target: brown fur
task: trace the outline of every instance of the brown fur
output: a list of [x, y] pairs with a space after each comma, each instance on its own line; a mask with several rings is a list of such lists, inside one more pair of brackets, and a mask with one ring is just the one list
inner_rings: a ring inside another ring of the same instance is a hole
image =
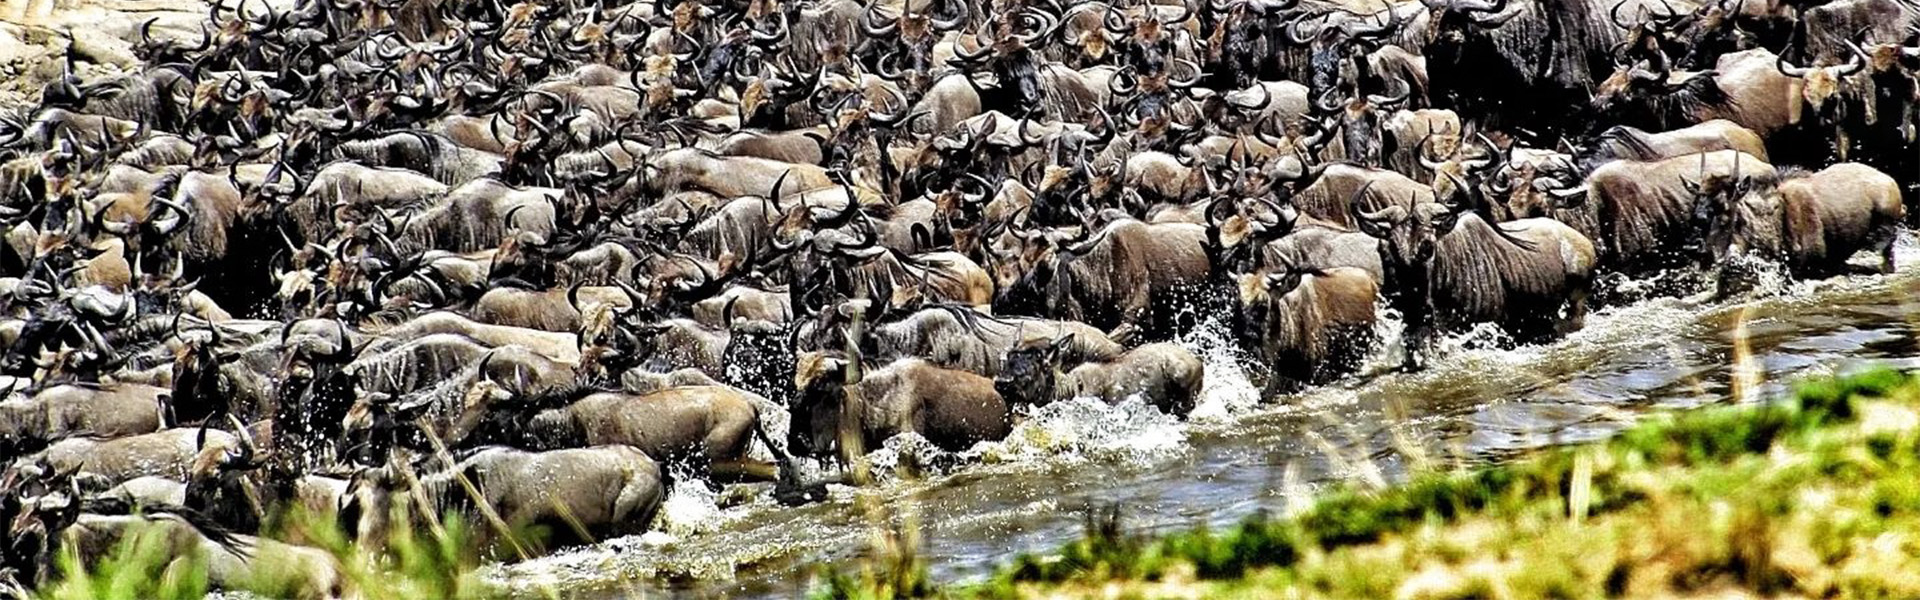
[[1354, 370], [1371, 348], [1379, 289], [1374, 275], [1357, 268], [1336, 267], [1303, 274], [1292, 290], [1272, 290], [1273, 279], [1258, 273], [1241, 277], [1240, 298], [1244, 308], [1261, 307], [1259, 322], [1246, 323], [1244, 333], [1258, 339], [1260, 351], [1269, 369], [1268, 392], [1293, 391], [1301, 384], [1322, 384]]
[[1691, 235], [1689, 217], [1694, 198], [1684, 182], [1702, 183], [1705, 178], [1731, 176], [1737, 159], [1743, 173], [1771, 171], [1771, 166], [1756, 157], [1729, 150], [1706, 152], [1703, 172], [1701, 154], [1676, 157], [1653, 162], [1616, 161], [1602, 166], [1588, 176], [1583, 199], [1572, 200], [1573, 206], [1556, 210], [1555, 217], [1571, 226], [1598, 246], [1601, 262], [1611, 268], [1632, 273], [1671, 262], [1680, 247]]

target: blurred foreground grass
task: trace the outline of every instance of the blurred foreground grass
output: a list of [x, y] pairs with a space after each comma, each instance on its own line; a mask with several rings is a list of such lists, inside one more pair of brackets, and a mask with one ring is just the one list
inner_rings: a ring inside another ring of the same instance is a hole
[[[244, 565], [235, 565], [230, 555], [212, 555], [202, 546], [180, 543], [168, 527], [156, 524], [138, 528], [121, 537], [104, 558], [85, 565], [71, 549], [60, 554], [53, 580], [34, 596], [48, 600], [203, 600], [215, 588], [209, 575], [213, 569], [228, 575], [227, 591], [239, 591], [260, 598], [315, 598], [330, 595], [314, 588], [310, 570], [299, 568], [300, 557], [282, 551], [287, 546], [253, 544], [252, 538], [242, 538], [240, 547], [249, 559]], [[376, 550], [349, 540], [330, 516], [288, 515], [268, 538], [293, 541], [323, 550], [330, 557], [329, 572], [338, 575], [341, 597], [369, 600], [461, 599], [494, 597], [499, 593], [481, 582], [476, 572], [484, 553], [469, 530], [458, 519], [447, 518], [427, 532], [397, 527]]]
[[856, 572], [825, 572], [817, 597], [875, 599], [918, 596], [972, 598], [1920, 598], [1920, 382], [1905, 374], [1885, 370], [1803, 382], [1791, 399], [1652, 416], [1616, 438], [1602, 444], [1551, 450], [1515, 463], [1459, 473], [1433, 473], [1385, 490], [1341, 489], [1324, 495], [1297, 514], [1284, 518], [1254, 517], [1223, 531], [1196, 530], [1148, 540], [1123, 531], [1118, 513], [1090, 514], [1085, 537], [1044, 556], [1022, 556], [982, 583], [945, 587], [928, 583], [911, 547], [893, 546]]

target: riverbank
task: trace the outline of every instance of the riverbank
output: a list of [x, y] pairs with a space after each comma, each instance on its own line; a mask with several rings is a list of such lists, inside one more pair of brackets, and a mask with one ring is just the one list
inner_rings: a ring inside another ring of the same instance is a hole
[[1518, 462], [1466, 472], [1424, 475], [1385, 490], [1338, 488], [1288, 517], [1256, 516], [1229, 530], [1194, 530], [1152, 539], [1131, 535], [1116, 512], [1096, 511], [1083, 538], [1047, 555], [1019, 557], [982, 583], [945, 587], [926, 581], [909, 549], [882, 553], [859, 572], [828, 576], [818, 596], [880, 598], [920, 595], [959, 598], [1286, 598], [1920, 597], [1920, 481], [1910, 476], [1920, 470], [1920, 382], [1891, 370], [1803, 382], [1792, 397], [1754, 406], [1718, 407], [1651, 417], [1611, 440], [1595, 445], [1549, 450]]

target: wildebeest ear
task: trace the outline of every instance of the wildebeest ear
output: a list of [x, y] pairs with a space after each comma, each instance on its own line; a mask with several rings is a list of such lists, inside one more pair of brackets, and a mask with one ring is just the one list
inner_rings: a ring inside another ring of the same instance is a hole
[[1057, 362], [1062, 353], [1061, 351], [1072, 343], [1075, 338], [1075, 333], [1069, 332], [1053, 340], [1049, 345], [1048, 351], [1050, 358]]

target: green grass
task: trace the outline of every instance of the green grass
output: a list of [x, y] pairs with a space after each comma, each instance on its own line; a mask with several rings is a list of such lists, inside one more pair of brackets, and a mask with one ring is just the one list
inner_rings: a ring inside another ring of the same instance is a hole
[[857, 576], [826, 576], [817, 598], [951, 597], [956, 598], [1088, 597], [1523, 598], [1686, 597], [1736, 590], [1759, 596], [1893, 598], [1920, 597], [1920, 468], [1920, 384], [1904, 373], [1881, 370], [1803, 382], [1791, 398], [1756, 406], [1720, 407], [1652, 416], [1604, 444], [1548, 450], [1520, 462], [1464, 472], [1425, 474], [1387, 490], [1335, 489], [1289, 519], [1257, 514], [1226, 530], [1197, 529], [1152, 540], [1127, 535], [1114, 512], [1088, 518], [1085, 536], [1049, 554], [1020, 556], [983, 583], [954, 587], [929, 586], [907, 595], [873, 583], [904, 577], [870, 565]]

